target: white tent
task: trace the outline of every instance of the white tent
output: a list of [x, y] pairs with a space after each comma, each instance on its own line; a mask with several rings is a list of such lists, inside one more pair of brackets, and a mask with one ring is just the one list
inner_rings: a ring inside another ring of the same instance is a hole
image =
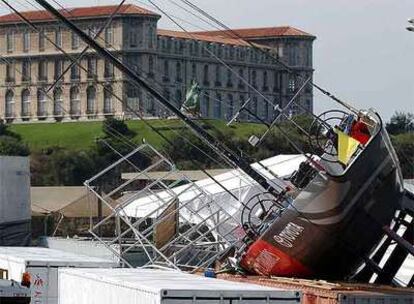
[[[239, 170], [230, 170], [230, 171], [214, 177], [221, 185], [209, 178], [194, 183], [194, 186], [186, 185], [179, 186], [171, 189], [182, 205], [192, 200], [193, 210], [198, 210], [198, 205], [202, 202], [200, 198], [200, 190], [209, 196], [214, 202], [222, 207], [233, 216], [240, 212], [240, 203], [235, 200], [223, 187], [239, 198], [239, 201], [246, 202], [252, 196], [260, 192], [260, 186], [243, 172]], [[276, 180], [270, 172], [279, 177], [283, 177], [290, 176], [293, 172], [297, 170], [301, 162], [305, 161], [306, 157], [302, 155], [279, 155], [261, 161], [262, 166], [257, 163], [252, 164], [252, 167], [271, 180]], [[163, 191], [156, 194], [138, 198], [127, 205], [124, 209], [127, 216], [134, 217], [149, 217], [157, 217], [162, 210], [154, 211], [173, 198], [173, 194], [169, 191]], [[204, 216], [201, 212], [200, 216]]]

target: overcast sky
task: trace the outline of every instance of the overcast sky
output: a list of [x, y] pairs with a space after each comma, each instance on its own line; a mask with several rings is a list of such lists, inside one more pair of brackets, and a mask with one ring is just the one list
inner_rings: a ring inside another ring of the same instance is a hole
[[[405, 31], [408, 18], [414, 18], [414, 0], [241, 0], [191, 0], [196, 4], [206, 10], [229, 26], [236, 28], [288, 25], [294, 26], [317, 36], [314, 47], [315, 82], [326, 88], [339, 97], [361, 107], [375, 107], [387, 121], [394, 111], [414, 111], [414, 32]], [[191, 22], [194, 26], [183, 24], [191, 30], [195, 26], [208, 27], [208, 26], [172, 4], [175, 0], [153, 0], [172, 14]], [[59, 0], [67, 6], [80, 6], [98, 4], [116, 4], [121, 0]], [[316, 111], [329, 107], [330, 101], [316, 93], [314, 102]], [[160, 27], [176, 29], [164, 16], [159, 23]], [[128, 2], [151, 8], [147, 0], [133, 1]]]

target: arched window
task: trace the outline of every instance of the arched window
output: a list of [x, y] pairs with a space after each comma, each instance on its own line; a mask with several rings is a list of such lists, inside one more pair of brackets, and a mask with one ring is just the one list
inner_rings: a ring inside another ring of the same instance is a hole
[[176, 80], [177, 82], [181, 82], [182, 80], [181, 65], [182, 64], [178, 61], [177, 60], [176, 67]]
[[221, 117], [221, 94], [218, 93], [216, 97], [216, 99], [214, 103], [213, 115], [215, 119], [220, 119]]
[[57, 88], [54, 92], [54, 115], [57, 116], [61, 116], [63, 113], [63, 105], [62, 94], [62, 90], [59, 88]]
[[268, 121], [269, 117], [269, 105], [267, 101], [264, 101], [263, 109], [262, 118], [266, 121]]
[[14, 93], [12, 90], [8, 90], [5, 97], [5, 117], [7, 118], [11, 118], [15, 116], [14, 109]]
[[149, 56], [148, 67], [149, 75], [147, 76], [152, 77], [154, 76], [154, 60], [152, 56]]
[[216, 66], [215, 73], [216, 81], [215, 85], [218, 86], [222, 85], [221, 84], [221, 67], [218, 63]]
[[46, 107], [47, 103], [46, 94], [43, 89], [38, 89], [37, 96], [37, 114], [40, 118], [41, 117], [47, 116], [47, 111]]
[[[253, 98], [252, 107], [252, 111], [257, 117], [258, 113], [258, 99], [255, 95]], [[252, 119], [256, 120], [256, 117], [253, 116]]]
[[26, 90], [23, 90], [21, 95], [22, 101], [22, 108], [21, 115], [22, 117], [26, 117], [30, 116], [30, 92], [28, 89], [24, 89]]
[[110, 86], [106, 86], [104, 89], [104, 105], [103, 110], [104, 108], [104, 114], [109, 114], [113, 112], [112, 97], [112, 87]]
[[204, 67], [203, 80], [205, 85], [208, 85], [209, 83], [209, 68], [208, 64], [205, 64]]
[[73, 115], [77, 116], [80, 115], [80, 99], [79, 88], [77, 87], [72, 87], [70, 91], [70, 114]]
[[201, 105], [201, 111], [202, 117], [209, 117], [210, 99], [209, 93], [207, 91], [204, 95], [203, 101]]
[[193, 81], [197, 81], [197, 67], [196, 63], [193, 63], [192, 66], [192, 79]]
[[87, 88], [87, 114], [91, 114], [95, 113], [96, 95], [96, 89], [92, 86], [91, 86]]
[[252, 72], [252, 85], [255, 89], [257, 86], [257, 73], [254, 69]]
[[177, 104], [178, 107], [180, 107], [182, 103], [183, 103], [181, 90], [177, 90], [176, 93], [175, 100]]
[[234, 103], [233, 96], [232, 94], [228, 94], [228, 102], [227, 106], [226, 119], [228, 120], [232, 119], [234, 112]]

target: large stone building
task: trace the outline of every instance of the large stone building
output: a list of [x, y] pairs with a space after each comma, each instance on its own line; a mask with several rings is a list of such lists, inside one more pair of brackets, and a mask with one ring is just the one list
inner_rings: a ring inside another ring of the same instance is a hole
[[[114, 54], [144, 77], [172, 102], [180, 105], [193, 81], [197, 82], [201, 88], [201, 113], [204, 117], [227, 119], [249, 98], [249, 109], [263, 119], [269, 120], [273, 114], [273, 104], [285, 105], [299, 87], [299, 80], [288, 73], [265, 53], [270, 53], [305, 77], [313, 76], [312, 57], [312, 45], [315, 37], [300, 30], [290, 27], [260, 28], [234, 30], [240, 37], [257, 45], [261, 51], [240, 39], [229, 38], [233, 35], [225, 32], [204, 32], [190, 33], [157, 29], [159, 15], [143, 8], [132, 5], [124, 5], [115, 16], [110, 26], [99, 32], [117, 6], [103, 6], [65, 10], [65, 15], [92, 36], [99, 34], [98, 42], [110, 49]], [[147, 92], [129, 83], [128, 79], [108, 62], [96, 55], [93, 50], [88, 50], [80, 61], [80, 65], [71, 65], [70, 57], [77, 58], [85, 47], [84, 43], [74, 34], [44, 11], [24, 12], [24, 16], [35, 24], [37, 31], [30, 27], [14, 14], [0, 16], [0, 118], [11, 122], [34, 121], [56, 121], [101, 119], [108, 115], [115, 116], [133, 117], [131, 110], [138, 111], [145, 116], [163, 116], [168, 114]], [[312, 87], [308, 86], [299, 94], [298, 101], [306, 108], [312, 111], [313, 103]], [[245, 114], [242, 119], [253, 119]], [[67, 69], [64, 77], [59, 76]]]

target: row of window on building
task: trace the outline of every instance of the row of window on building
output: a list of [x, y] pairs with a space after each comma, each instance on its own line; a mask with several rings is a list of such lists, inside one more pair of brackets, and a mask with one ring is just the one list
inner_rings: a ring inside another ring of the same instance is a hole
[[[47, 42], [51, 43], [57, 48], [63, 48], [63, 35], [64, 31], [58, 27], [53, 33], [53, 39], [48, 34], [48, 32], [43, 29], [39, 30], [36, 34], [29, 30], [22, 32], [21, 39], [22, 39], [21, 43], [23, 52], [28, 52], [32, 51], [32, 39], [33, 35], [37, 35], [38, 51], [41, 52], [45, 51]], [[10, 30], [6, 32], [6, 49], [8, 53], [13, 53], [16, 49], [16, 34], [14, 30]], [[112, 45], [114, 41], [113, 27], [107, 27], [104, 32], [104, 38], [107, 45]], [[71, 45], [74, 50], [78, 49], [81, 45], [79, 36], [74, 33], [71, 33]], [[92, 27], [87, 31], [90, 37], [94, 37], [99, 33], [99, 29], [96, 27]]]
[[[37, 35], [37, 48], [39, 52], [46, 51], [47, 41], [57, 49], [63, 48], [63, 36], [65, 32], [62, 28], [58, 28], [54, 30], [51, 36], [45, 29], [41, 29], [37, 32], [35, 32], [28, 30], [22, 32], [21, 39], [22, 51], [26, 53], [33, 51], [34, 45], [32, 45], [33, 35]], [[87, 28], [85, 31], [91, 38], [97, 39], [99, 43], [109, 48], [115, 48], [114, 43], [114, 27], [110, 26], [106, 27], [103, 31], [98, 25], [94, 25]], [[135, 48], [142, 46], [144, 34], [143, 33], [144, 29], [130, 26], [127, 32], [127, 45], [131, 48]], [[16, 51], [16, 33], [13, 29], [6, 32], [6, 50], [8, 53], [12, 53]], [[150, 25], [147, 30], [146, 40], [148, 41], [148, 48], [153, 49], [155, 46], [155, 40], [156, 34], [154, 25]], [[71, 46], [72, 50], [78, 50], [82, 45], [80, 38], [77, 34], [71, 32]]]
[[[22, 119], [29, 118], [36, 116], [39, 118], [45, 118], [50, 115], [58, 117], [66, 115], [69, 115], [73, 117], [78, 117], [82, 115], [81, 106], [80, 89], [76, 85], [70, 89], [70, 97], [69, 108], [64, 107], [63, 91], [59, 88], [55, 89], [52, 96], [50, 96], [40, 87], [34, 95], [29, 89], [22, 89], [20, 96], [20, 113], [16, 113], [16, 100], [14, 90], [7, 90], [5, 97], [5, 115], [6, 119], [16, 118], [20, 116]], [[98, 114], [97, 95], [95, 87], [91, 86], [86, 89], [86, 114], [90, 115], [94, 115]], [[112, 86], [105, 86], [103, 94], [103, 101], [102, 110], [103, 114], [113, 114], [114, 111], [112, 101], [113, 99]], [[53, 109], [51, 109], [46, 105], [53, 104]], [[33, 106], [33, 102], [35, 102], [35, 107]], [[34, 97], [36, 101], [32, 101]]]
[[[42, 82], [49, 80], [48, 69], [48, 60], [40, 60], [36, 62], [38, 70], [36, 78], [32, 79], [32, 61], [29, 59], [25, 59], [21, 61], [21, 68], [15, 66], [20, 64], [9, 61], [6, 65], [5, 83], [16, 83], [16, 72], [20, 76], [22, 82], [29, 82], [35, 80]], [[98, 78], [97, 69], [98, 60], [94, 57], [88, 57], [86, 70], [87, 78], [92, 80]], [[64, 65], [65, 61], [62, 59], [56, 59], [54, 62], [54, 80], [63, 80], [64, 78], [65, 67]], [[75, 64], [70, 65], [70, 79], [73, 81], [79, 81], [81, 77], [81, 65]], [[108, 61], [104, 61], [104, 78], [114, 78], [114, 65]]]

